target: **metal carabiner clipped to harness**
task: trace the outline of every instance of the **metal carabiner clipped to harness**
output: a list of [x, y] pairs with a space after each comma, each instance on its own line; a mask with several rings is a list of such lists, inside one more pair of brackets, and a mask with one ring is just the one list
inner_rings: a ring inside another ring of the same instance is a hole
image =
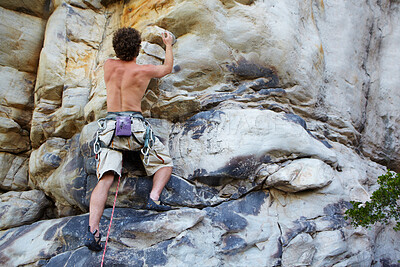
[[101, 147], [100, 139], [99, 134], [99, 133], [103, 131], [106, 127], [105, 122], [107, 121], [103, 118], [102, 118], [97, 121], [99, 127], [98, 128], [96, 132], [96, 135], [95, 140], [93, 145], [93, 149], [94, 153], [96, 156], [100, 153]]
[[99, 136], [99, 132], [96, 132], [96, 135], [95, 140], [93, 146], [93, 150], [95, 155], [97, 156], [100, 152], [101, 149]]
[[144, 137], [144, 144], [142, 150], [141, 148], [141, 152], [145, 158], [145, 162], [144, 160], [145, 165], [148, 165], [149, 163], [149, 159], [150, 149], [153, 147], [154, 143], [154, 135], [152, 129], [150, 125], [147, 125], [146, 130]]

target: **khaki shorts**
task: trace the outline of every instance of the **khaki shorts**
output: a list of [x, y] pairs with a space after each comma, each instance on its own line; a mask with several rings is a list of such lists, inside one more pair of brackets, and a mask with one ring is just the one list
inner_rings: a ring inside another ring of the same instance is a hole
[[[99, 133], [99, 139], [103, 144], [97, 159], [97, 176], [100, 180], [104, 174], [109, 171], [113, 171], [120, 176], [122, 171], [122, 151], [138, 151], [143, 147], [144, 141], [144, 137], [148, 123], [140, 116], [131, 118], [132, 123], [131, 128], [132, 135], [129, 137], [124, 137], [114, 136], [114, 133], [116, 121], [113, 119], [108, 119], [108, 115], [105, 120], [102, 121], [103, 125], [102, 129]], [[154, 135], [154, 144], [149, 152], [148, 160], [141, 152], [140, 154], [144, 167], [148, 176], [152, 175], [163, 167], [173, 167], [172, 159], [169, 155], [168, 150], [158, 138]]]

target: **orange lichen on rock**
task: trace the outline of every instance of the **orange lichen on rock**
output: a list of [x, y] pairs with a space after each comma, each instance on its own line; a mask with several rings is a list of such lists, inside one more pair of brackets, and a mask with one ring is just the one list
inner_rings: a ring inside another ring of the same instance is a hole
[[316, 61], [314, 61], [314, 68], [321, 74], [322, 74], [324, 67], [324, 50], [322, 45], [321, 43], [318, 47], [319, 53], [318, 52], [318, 57]]
[[84, 71], [85, 77], [89, 77], [94, 58], [94, 52], [90, 50], [83, 53], [76, 55], [70, 55], [68, 62], [66, 66], [66, 73], [71, 73], [75, 72], [79, 70]]
[[153, 25], [160, 16], [167, 13], [170, 9], [176, 2], [173, 0], [139, 0], [125, 6], [123, 12], [121, 23], [123, 27], [133, 27], [141, 31], [145, 26]]

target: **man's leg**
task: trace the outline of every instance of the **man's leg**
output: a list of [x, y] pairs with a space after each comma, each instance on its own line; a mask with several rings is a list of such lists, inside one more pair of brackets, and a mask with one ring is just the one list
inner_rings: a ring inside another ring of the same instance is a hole
[[109, 190], [113, 182], [114, 178], [114, 172], [110, 171], [104, 174], [97, 184], [91, 195], [89, 211], [89, 224], [91, 233], [96, 230], [99, 234], [99, 225], [100, 219], [103, 213]]
[[162, 191], [166, 184], [169, 180], [172, 172], [172, 167], [162, 167], [164, 168], [160, 168], [155, 174], [154, 173], [152, 190], [150, 194], [150, 198], [153, 200], [158, 201]]

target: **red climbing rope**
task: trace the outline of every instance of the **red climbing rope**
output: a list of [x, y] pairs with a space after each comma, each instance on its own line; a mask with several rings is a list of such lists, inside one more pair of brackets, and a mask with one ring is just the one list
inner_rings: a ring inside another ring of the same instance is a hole
[[112, 223], [114, 211], [116, 203], [116, 202], [120, 180], [121, 176], [119, 176], [118, 180], [118, 184], [116, 190], [114, 201], [112, 212], [109, 225], [107, 236], [106, 240], [103, 254], [101, 263], [101, 267], [103, 267], [105, 256], [108, 240]]

